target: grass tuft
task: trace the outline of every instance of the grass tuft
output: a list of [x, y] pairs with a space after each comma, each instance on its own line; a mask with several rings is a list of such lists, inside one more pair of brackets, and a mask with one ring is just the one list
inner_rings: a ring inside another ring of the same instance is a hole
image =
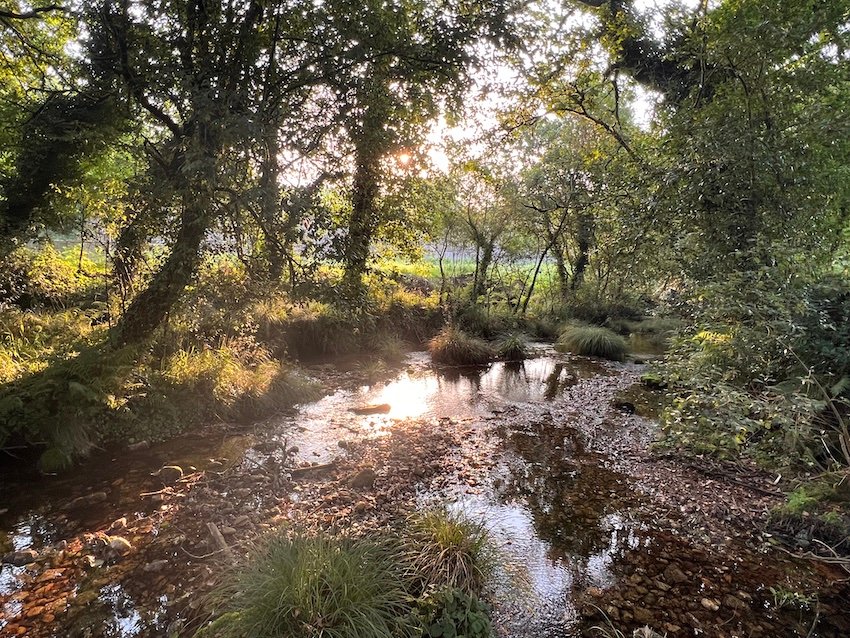
[[493, 565], [489, 533], [484, 523], [471, 520], [463, 515], [441, 508], [417, 514], [410, 519], [407, 554], [414, 573], [420, 578], [424, 590], [431, 586], [458, 589], [472, 593], [479, 592]]
[[624, 360], [627, 349], [626, 341], [620, 336], [606, 328], [594, 326], [570, 326], [563, 331], [556, 344], [556, 349], [561, 352], [570, 352], [577, 355], [598, 357], [618, 361]]
[[436, 363], [451, 365], [482, 365], [491, 361], [495, 357], [495, 352], [485, 341], [471, 336], [456, 327], [448, 326], [429, 342], [429, 350], [432, 360]]
[[525, 335], [521, 333], [512, 333], [504, 336], [497, 342], [496, 348], [499, 358], [508, 361], [522, 361], [529, 357], [528, 341]]
[[398, 638], [414, 635], [414, 625], [411, 621], [410, 599], [405, 587], [407, 582], [397, 548], [383, 540], [334, 539], [323, 535], [310, 537], [277, 534], [261, 542], [249, 556], [248, 560], [235, 571], [229, 588], [221, 591], [224, 615], [196, 634], [196, 638], [217, 636], [250, 636], [254, 638], [313, 638], [320, 636], [339, 638]]

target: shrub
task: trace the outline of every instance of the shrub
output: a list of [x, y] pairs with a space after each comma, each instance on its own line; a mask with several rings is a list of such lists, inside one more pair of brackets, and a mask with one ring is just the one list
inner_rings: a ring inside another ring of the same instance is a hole
[[232, 575], [229, 583], [218, 595], [223, 598], [224, 615], [195, 636], [240, 636], [256, 638], [313, 638], [320, 636], [339, 638], [396, 638], [414, 634], [409, 596], [405, 588], [406, 582], [398, 549], [383, 540], [332, 539], [326, 536], [308, 537], [297, 535], [291, 538], [278, 534], [261, 542]]
[[563, 352], [571, 352], [578, 355], [598, 357], [618, 361], [624, 360], [627, 349], [626, 341], [620, 336], [606, 328], [594, 326], [570, 326], [563, 331], [556, 344], [556, 350]]
[[492, 348], [482, 340], [471, 336], [456, 327], [448, 326], [429, 342], [429, 350], [432, 360], [436, 363], [451, 365], [484, 365], [493, 359], [495, 354]]
[[499, 358], [509, 361], [520, 361], [528, 358], [529, 352], [527, 338], [522, 333], [514, 333], [503, 336], [497, 343], [496, 348]]
[[422, 582], [424, 591], [430, 586], [461, 589], [468, 592], [479, 592], [485, 578], [491, 570], [493, 561], [488, 531], [482, 522], [473, 521], [460, 514], [443, 509], [436, 509], [415, 515], [410, 519], [407, 555], [414, 573]]

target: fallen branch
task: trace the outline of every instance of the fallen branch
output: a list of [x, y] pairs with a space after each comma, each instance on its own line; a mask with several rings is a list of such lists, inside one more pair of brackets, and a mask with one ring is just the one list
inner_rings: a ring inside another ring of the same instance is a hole
[[221, 552], [225, 553], [225, 554], [231, 562], [235, 562], [235, 556], [217, 526], [211, 522], [207, 522], [207, 527], [215, 543]]
[[290, 473], [293, 478], [310, 472], [336, 468], [336, 462], [329, 462], [331, 463], [324, 464], [307, 466], [295, 468], [288, 468], [283, 471]]

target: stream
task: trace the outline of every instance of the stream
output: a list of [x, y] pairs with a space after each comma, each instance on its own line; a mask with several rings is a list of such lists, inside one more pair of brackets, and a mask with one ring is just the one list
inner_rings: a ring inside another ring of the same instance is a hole
[[[651, 396], [635, 389], [645, 365], [605, 362], [559, 354], [539, 343], [534, 358], [521, 363], [497, 363], [478, 369], [435, 369], [424, 352], [410, 353], [402, 366], [381, 382], [367, 384], [358, 366], [326, 364], [311, 370], [331, 390], [323, 399], [250, 428], [222, 424], [160, 444], [101, 452], [68, 476], [44, 477], [6, 469], [0, 476], [0, 554], [18, 556], [0, 570], [0, 635], [125, 638], [155, 636], [190, 636], [202, 619], [203, 593], [213, 588], [223, 563], [206, 523], [214, 522], [232, 548], [284, 523], [340, 530], [368, 530], [390, 522], [397, 513], [437, 505], [457, 509], [487, 525], [497, 558], [488, 591], [496, 633], [507, 638], [584, 636], [594, 625], [629, 630], [648, 625], [664, 636], [829, 637], [850, 635], [848, 574], [819, 563], [797, 559], [777, 549], [751, 524], [779, 501], [653, 455], [650, 444], [657, 435]], [[169, 483], [152, 474], [165, 465], [180, 466], [185, 476]], [[358, 487], [364, 468], [376, 478]]]

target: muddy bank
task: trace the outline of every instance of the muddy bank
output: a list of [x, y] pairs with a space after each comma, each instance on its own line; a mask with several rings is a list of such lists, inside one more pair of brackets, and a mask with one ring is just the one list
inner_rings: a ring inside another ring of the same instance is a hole
[[[844, 636], [850, 634], [846, 605], [850, 592], [841, 570], [788, 557], [760, 530], [769, 509], [779, 501], [769, 477], [719, 471], [649, 454], [655, 426], [619, 398], [637, 380], [641, 366], [596, 362], [547, 353], [522, 365], [498, 364], [480, 370], [432, 370], [420, 352], [385, 382], [366, 387], [357, 374], [328, 367], [316, 371], [337, 390], [315, 404], [247, 431], [221, 427], [159, 446], [102, 459], [61, 480], [11, 482], [4, 476], [4, 513], [0, 518], [8, 551], [21, 553], [19, 566], [5, 564], [0, 575], [0, 636], [189, 636], [205, 618], [204, 597], [231, 559], [261, 533], [283, 524], [358, 534], [401, 522], [411, 509], [446, 501], [488, 520], [503, 565], [490, 587], [496, 630], [503, 636], [578, 636], [609, 620], [623, 630], [648, 625], [671, 636]], [[151, 476], [164, 465], [179, 465], [183, 476]]]

